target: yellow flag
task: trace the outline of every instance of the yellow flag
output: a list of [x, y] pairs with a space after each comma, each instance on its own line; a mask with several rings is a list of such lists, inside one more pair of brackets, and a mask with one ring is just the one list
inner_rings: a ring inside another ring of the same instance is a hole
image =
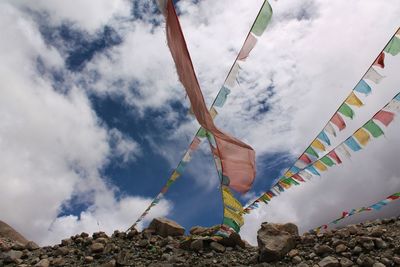
[[345, 102], [350, 105], [357, 106], [357, 107], [361, 107], [363, 104], [361, 100], [353, 93], [355, 92], [352, 92], [348, 98], [347, 98]]
[[241, 214], [239, 213], [237, 213], [228, 208], [225, 207], [224, 210], [224, 217], [234, 220], [239, 226], [242, 226], [244, 224], [244, 220]]
[[217, 111], [213, 106], [210, 110], [210, 114], [213, 119], [218, 115], [218, 112]]
[[370, 139], [370, 135], [362, 128], [361, 128], [355, 132], [354, 136], [361, 145], [366, 146]]
[[320, 171], [326, 171], [327, 169], [327, 168], [322, 162], [318, 160], [319, 161], [317, 161], [312, 165]]
[[290, 171], [288, 171], [283, 175], [286, 177], [291, 177], [295, 174]]
[[325, 151], [325, 146], [317, 139], [316, 139], [312, 142], [311, 146], [318, 149], [322, 151]]
[[181, 175], [176, 171], [174, 171], [170, 178], [170, 180], [174, 181]]
[[228, 187], [224, 186], [222, 187], [223, 201], [225, 206], [229, 206], [230, 208], [240, 212], [243, 208], [241, 204], [232, 194]]

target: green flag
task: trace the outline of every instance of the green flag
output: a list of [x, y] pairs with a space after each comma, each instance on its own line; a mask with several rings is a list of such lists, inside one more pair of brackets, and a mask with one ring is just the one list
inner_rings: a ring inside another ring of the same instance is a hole
[[400, 39], [398, 37], [394, 36], [390, 41], [386, 47], [385, 47], [384, 51], [391, 54], [391, 55], [396, 56], [400, 51]]
[[363, 128], [365, 128], [372, 136], [376, 138], [384, 134], [383, 130], [372, 120], [371, 120], [364, 124]]
[[319, 157], [318, 153], [311, 147], [308, 147], [306, 151], [305, 152], [309, 154], [310, 155], [311, 155], [317, 158]]
[[258, 36], [261, 36], [265, 30], [272, 16], [272, 9], [268, 1], [265, 1], [257, 17], [251, 30], [252, 33]]
[[326, 165], [330, 167], [336, 164], [332, 161], [332, 159], [327, 156], [325, 156], [320, 159], [325, 165]]
[[338, 111], [345, 116], [350, 118], [353, 119], [354, 113], [352, 109], [345, 103], [343, 103], [342, 107], [341, 105]]
[[202, 126], [198, 131], [196, 135], [198, 137], [203, 138], [207, 136], [207, 133], [206, 128], [205, 130]]

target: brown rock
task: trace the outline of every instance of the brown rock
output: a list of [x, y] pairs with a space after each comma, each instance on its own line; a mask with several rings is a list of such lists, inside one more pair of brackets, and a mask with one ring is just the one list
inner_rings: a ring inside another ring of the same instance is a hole
[[190, 245], [191, 250], [198, 252], [199, 251], [203, 250], [204, 246], [203, 241], [202, 239], [195, 239], [197, 240], [193, 240]]
[[29, 241], [23, 236], [18, 232], [10, 226], [4, 222], [0, 220], [0, 238], [6, 238], [12, 241], [15, 241], [21, 243], [22, 245], [26, 245]]
[[50, 263], [48, 259], [44, 259], [40, 260], [37, 264], [34, 265], [37, 267], [49, 267], [50, 265]]
[[210, 248], [215, 251], [221, 253], [225, 252], [226, 248], [222, 245], [217, 242], [211, 242], [210, 244]]
[[172, 236], [180, 236], [184, 235], [185, 229], [174, 221], [164, 218], [155, 218], [150, 224], [148, 228], [154, 230], [156, 234], [157, 234], [163, 237]]
[[317, 264], [321, 267], [340, 267], [340, 263], [339, 262], [336, 258], [331, 256], [328, 256], [324, 258]]
[[31, 251], [34, 250], [39, 249], [39, 247], [35, 242], [31, 241], [30, 241], [25, 245], [25, 249], [27, 249]]
[[[275, 261], [280, 259], [286, 255], [289, 251], [295, 247], [295, 241], [294, 237], [291, 233], [297, 234], [292, 226], [285, 228], [280, 225], [266, 223], [262, 223], [261, 227], [262, 228], [258, 230], [257, 235], [258, 246], [259, 248], [260, 261], [266, 262], [270, 262]], [[290, 230], [290, 232], [283, 230], [282, 229]]]
[[103, 252], [104, 248], [104, 244], [100, 243], [93, 243], [90, 247], [90, 251], [93, 253], [99, 253]]

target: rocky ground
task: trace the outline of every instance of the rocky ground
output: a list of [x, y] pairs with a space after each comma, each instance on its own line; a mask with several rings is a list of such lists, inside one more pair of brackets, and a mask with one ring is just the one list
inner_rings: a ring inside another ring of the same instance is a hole
[[148, 228], [141, 232], [133, 231], [128, 234], [116, 231], [111, 237], [102, 232], [95, 233], [91, 236], [85, 233], [79, 234], [63, 240], [59, 245], [44, 247], [38, 247], [34, 242], [25, 242], [13, 241], [4, 236], [0, 238], [0, 266], [101, 266], [105, 267], [120, 266], [259, 266], [339, 267], [356, 266], [369, 266], [373, 267], [388, 266], [400, 266], [400, 217], [353, 225], [319, 234], [305, 234], [299, 237], [297, 227], [292, 223], [282, 225], [263, 223], [258, 232], [258, 247], [254, 247], [241, 240], [237, 234], [225, 239], [210, 238], [215, 228], [192, 227], [190, 236], [183, 236], [184, 229], [174, 222], [164, 219], [155, 219]]

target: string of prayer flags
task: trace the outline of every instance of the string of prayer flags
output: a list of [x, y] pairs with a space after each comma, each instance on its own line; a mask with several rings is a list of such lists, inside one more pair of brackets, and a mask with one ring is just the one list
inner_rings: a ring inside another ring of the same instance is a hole
[[[257, 36], [261, 36], [265, 30], [272, 15], [272, 9], [267, 0], [265, 0], [255, 21], [254, 25], [250, 31]], [[193, 139], [188, 149], [184, 155], [184, 160], [186, 164], [191, 160], [190, 154], [194, 152], [199, 146], [202, 140], [206, 135], [206, 128], [200, 127]], [[224, 86], [222, 86], [216, 98], [213, 103], [213, 105], [210, 109], [210, 116], [214, 119], [218, 113], [214, 106], [223, 107], [230, 92], [230, 90]], [[238, 73], [240, 68], [236, 59], [232, 67], [225, 80], [225, 84], [232, 88], [235, 84]], [[149, 206], [133, 225], [128, 230], [132, 229], [147, 215], [149, 211], [159, 200], [164, 195], [160, 193], [156, 197], [157, 202], [152, 202]], [[174, 6], [173, 5], [172, 1], [166, 0], [159, 0], [158, 3], [162, 14], [167, 17], [167, 4]], [[167, 181], [166, 186], [161, 189], [164, 193], [169, 187], [180, 175], [175, 169], [171, 176]], [[183, 172], [185, 165], [180, 164], [183, 160], [178, 165], [182, 174]], [[242, 48], [241, 51], [245, 51], [248, 48]], [[242, 46], [249, 45], [246, 43]], [[195, 113], [191, 106], [194, 115]], [[187, 151], [190, 151], [189, 155]], [[252, 38], [250, 37], [245, 39]], [[250, 54], [251, 49], [249, 51]], [[246, 51], [247, 57], [248, 55]]]
[[[302, 168], [290, 168], [288, 172], [275, 183], [267, 192], [279, 190], [279, 192], [283, 192], [288, 189], [293, 185], [298, 185], [301, 183], [305, 182], [305, 179], [309, 180], [314, 176], [321, 176], [320, 172], [324, 172], [335, 165], [342, 163], [342, 158], [350, 158], [351, 154], [349, 150], [355, 152], [359, 151], [371, 141], [371, 135], [375, 138], [381, 137], [384, 133], [381, 127], [374, 122], [374, 120], [381, 121], [384, 125], [388, 126], [394, 117], [394, 113], [385, 110], [389, 105], [393, 105], [393, 101], [400, 103], [400, 92], [391, 100], [369, 120], [360, 128], [355, 131], [351, 136], [321, 157], [322, 158], [314, 157], [316, 158], [313, 162], [306, 154], [302, 154], [298, 160], [307, 165]], [[244, 209], [244, 213], [249, 213], [257, 207], [252, 204], [259, 201], [259, 198], [254, 201]], [[308, 148], [305, 153], [312, 154], [314, 153]], [[339, 158], [339, 153], [343, 157]], [[268, 200], [270, 201], [273, 196]]]
[[308, 232], [314, 232], [318, 234], [321, 230], [321, 229], [325, 230], [328, 229], [329, 225], [336, 224], [342, 220], [348, 217], [364, 212], [369, 211], [374, 211], [372, 210], [378, 211], [388, 204], [396, 200], [400, 199], [400, 192], [399, 192], [386, 197], [385, 199], [371, 205], [367, 207], [363, 207], [355, 209], [353, 209], [350, 211], [343, 211], [341, 216], [338, 218], [332, 221], [327, 224], [322, 225], [311, 230]]

